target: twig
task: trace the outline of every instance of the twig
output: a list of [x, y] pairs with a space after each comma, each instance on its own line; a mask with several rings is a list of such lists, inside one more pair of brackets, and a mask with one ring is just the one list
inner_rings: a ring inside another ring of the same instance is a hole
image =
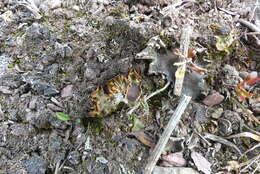
[[149, 95], [150, 96], [145, 97], [145, 101], [146, 101], [152, 97], [160, 93], [166, 89], [167, 89], [170, 84], [170, 82], [167, 82], [165, 86], [162, 88], [158, 90], [157, 90]]
[[[184, 63], [185, 61], [185, 59], [188, 55], [188, 50], [190, 42], [190, 39], [193, 31], [193, 27], [189, 25], [187, 26], [185, 26], [182, 32], [180, 44], [180, 51], [182, 56], [179, 56]], [[181, 94], [183, 83], [184, 78], [186, 69], [186, 63], [185, 63], [181, 65], [177, 68], [175, 75], [176, 78], [175, 79], [174, 94], [178, 96], [182, 95]], [[185, 58], [181, 57], [184, 56]]]
[[239, 22], [243, 25], [247, 27], [251, 30], [255, 32], [260, 32], [260, 28], [259, 28], [255, 25], [243, 19], [239, 19], [238, 22]]
[[242, 155], [242, 154], [238, 147], [233, 143], [223, 138], [212, 134], [206, 133], [204, 133], [204, 138], [219, 142], [219, 143], [224, 144], [233, 148], [240, 154], [241, 157]]
[[185, 110], [191, 99], [191, 97], [189, 96], [183, 95], [180, 100], [180, 102], [178, 105], [178, 106], [173, 114], [170, 119], [165, 129], [158, 142], [151, 155], [148, 159], [148, 161], [144, 171], [144, 174], [151, 174], [165, 146], [169, 139], [172, 132], [175, 128], [176, 126], [179, 122], [181, 118], [181, 116]]
[[[170, 84], [170, 82], [167, 82], [165, 86], [162, 88], [157, 90], [146, 97], [144, 99], [145, 104], [147, 101], [148, 100], [152, 97], [162, 92], [166, 89], [167, 89]], [[133, 113], [140, 105], [140, 101], [139, 103], [132, 107], [130, 111], [127, 112], [127, 115], [129, 115]]]
[[248, 168], [253, 164], [253, 163], [258, 162], [256, 161], [260, 159], [260, 155], [258, 155], [249, 160], [245, 162], [240, 164], [240, 168], [244, 167], [245, 166], [245, 168], [243, 168], [240, 172], [240, 174]]
[[260, 147], [260, 143], [258, 143], [258, 144], [249, 149], [245, 152], [244, 152], [240, 158], [240, 159], [244, 156], [249, 152], [253, 150], [255, 150], [255, 149]]

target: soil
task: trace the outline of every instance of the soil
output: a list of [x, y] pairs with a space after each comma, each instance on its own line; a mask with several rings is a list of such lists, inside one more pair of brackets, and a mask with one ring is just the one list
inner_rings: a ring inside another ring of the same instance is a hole
[[[182, 29], [188, 24], [193, 27], [190, 48], [196, 49], [197, 53], [192, 59], [193, 63], [208, 71], [203, 74], [187, 70], [182, 93], [193, 97], [180, 122], [172, 134], [171, 142], [164, 154], [181, 152], [186, 163], [181, 166], [191, 168], [202, 173], [208, 173], [197, 164], [202, 159], [195, 159], [193, 152], [201, 154], [210, 165], [210, 173], [258, 173], [260, 162], [252, 159], [259, 158], [259, 128], [260, 108], [259, 97], [260, 85], [258, 80], [251, 86], [248, 93], [236, 92], [237, 85], [255, 74], [259, 77], [260, 65], [259, 52], [260, 54], [259, 34], [238, 20], [244, 19], [259, 28], [260, 8], [251, 1], [230, 0], [226, 1], [189, 0], [185, 1], [157, 0], [125, 0], [121, 1], [107, 0], [85, 0], [77, 1], [63, 0], [35, 0], [26, 2], [3, 0], [0, 4], [0, 174], [34, 174], [65, 173], [74, 174], [79, 173], [90, 174], [141, 174], [153, 149], [153, 145], [157, 142], [178, 103], [179, 97], [173, 95], [176, 68], [173, 64], [178, 60], [173, 50], [180, 49]], [[143, 103], [145, 97], [164, 86], [168, 81], [172, 83], [167, 89]], [[248, 131], [258, 137], [249, 136], [227, 137]], [[149, 51], [147, 56], [142, 56], [148, 48], [156, 52], [156, 56]], [[155, 37], [159, 42], [150, 47]], [[231, 168], [231, 161], [240, 166]], [[163, 157], [157, 164], [162, 165]], [[141, 106], [133, 110], [135, 105]], [[224, 143], [226, 139], [230, 143]]]

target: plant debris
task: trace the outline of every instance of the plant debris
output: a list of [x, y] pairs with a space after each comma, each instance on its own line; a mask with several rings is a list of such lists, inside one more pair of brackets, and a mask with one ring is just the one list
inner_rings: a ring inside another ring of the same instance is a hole
[[201, 171], [205, 174], [211, 174], [211, 164], [206, 158], [202, 156], [203, 155], [197, 152], [193, 151], [191, 153], [191, 157], [193, 160], [195, 164], [199, 171]]
[[136, 71], [132, 69], [129, 73], [127, 77], [125, 77], [121, 75], [116, 76], [116, 77], [108, 81], [108, 82], [105, 88], [101, 87], [98, 87], [95, 91], [91, 93], [91, 98], [93, 102], [93, 109], [89, 114], [90, 116], [95, 117], [101, 117], [106, 116], [110, 114], [118, 109], [120, 103], [124, 103], [130, 106], [137, 102], [142, 94], [141, 85], [141, 77]]

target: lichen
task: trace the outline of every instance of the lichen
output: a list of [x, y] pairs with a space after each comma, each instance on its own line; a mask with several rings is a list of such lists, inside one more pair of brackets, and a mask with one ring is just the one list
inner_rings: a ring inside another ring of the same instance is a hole
[[96, 90], [92, 92], [91, 97], [93, 103], [93, 107], [91, 112], [89, 114], [90, 116], [95, 117], [99, 117], [106, 116], [117, 110], [120, 106], [121, 103], [125, 103], [129, 106], [133, 106], [136, 102], [138, 102], [142, 92], [141, 87], [141, 78], [139, 74], [134, 70], [130, 70], [130, 71], [127, 77], [120, 75], [119, 75], [108, 81], [107, 85], [104, 87], [98, 87]]

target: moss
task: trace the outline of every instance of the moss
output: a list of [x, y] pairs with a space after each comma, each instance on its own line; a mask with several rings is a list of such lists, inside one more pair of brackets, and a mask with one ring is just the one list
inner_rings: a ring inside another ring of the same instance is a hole
[[81, 122], [86, 129], [90, 130], [93, 135], [100, 135], [102, 131], [104, 128], [104, 126], [102, 122], [103, 120], [103, 118], [97, 118], [89, 117], [85, 117], [83, 118], [82, 118]]

